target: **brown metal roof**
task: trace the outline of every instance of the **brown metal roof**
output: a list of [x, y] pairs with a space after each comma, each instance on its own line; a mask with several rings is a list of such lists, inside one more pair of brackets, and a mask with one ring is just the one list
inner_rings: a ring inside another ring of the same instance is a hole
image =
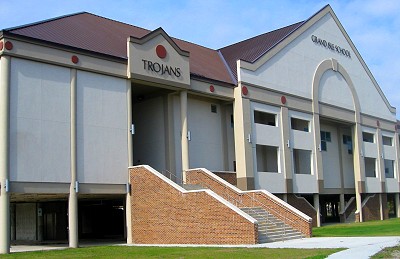
[[302, 25], [305, 22], [299, 22], [280, 29], [279, 29], [263, 34], [257, 36], [237, 43], [220, 49], [220, 51], [225, 59], [234, 76], [237, 77], [237, 73], [236, 60], [242, 60], [253, 63], [259, 58], [265, 54], [274, 46]]
[[[23, 26], [4, 30], [4, 32], [54, 43], [115, 57], [127, 59], [127, 38], [130, 36], [140, 38], [151, 32], [148, 30], [133, 26], [88, 13], [84, 12], [57, 18]], [[190, 72], [195, 76], [227, 83], [234, 84], [224, 62], [217, 51], [184, 41], [172, 38], [182, 50], [190, 51]]]
[[[14, 35], [27, 37], [65, 46], [79, 49], [122, 59], [127, 59], [127, 39], [131, 36], [138, 38], [143, 37], [152, 31], [102, 17], [90, 13], [84, 12], [56, 18], [28, 25], [3, 30], [3, 32]], [[181, 49], [190, 52], [190, 71], [192, 75], [197, 77], [214, 80], [234, 85], [237, 77], [236, 68], [236, 61], [240, 59], [249, 62], [253, 62], [266, 53], [274, 46], [302, 25], [303, 21], [295, 24], [260, 35], [223, 48], [219, 50], [215, 50], [185, 41], [173, 38], [172, 39]]]

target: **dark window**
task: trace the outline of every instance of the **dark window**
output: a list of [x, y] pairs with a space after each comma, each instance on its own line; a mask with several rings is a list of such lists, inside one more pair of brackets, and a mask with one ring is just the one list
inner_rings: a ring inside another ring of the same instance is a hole
[[391, 137], [383, 136], [382, 137], [383, 145], [390, 146], [392, 146], [392, 139]]
[[272, 126], [276, 126], [276, 114], [268, 113], [254, 110], [254, 121], [255, 123], [267, 125]]
[[374, 143], [374, 134], [365, 132], [362, 133], [363, 139], [364, 142]]
[[291, 129], [296, 130], [302, 131], [309, 132], [309, 121], [296, 118], [291, 117]]
[[213, 104], [211, 104], [211, 112], [213, 113], [217, 113], [217, 105]]
[[352, 149], [353, 149], [352, 146], [352, 140], [351, 136], [347, 135], [343, 135], [343, 144], [346, 145], [348, 152], [348, 154], [353, 154]]
[[321, 136], [321, 150], [323, 151], [327, 151], [327, 142], [331, 142], [331, 133], [326, 131], [322, 131], [320, 132]]

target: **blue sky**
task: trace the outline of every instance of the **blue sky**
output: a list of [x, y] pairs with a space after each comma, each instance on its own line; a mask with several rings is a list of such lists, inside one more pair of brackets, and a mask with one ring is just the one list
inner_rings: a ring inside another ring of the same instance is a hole
[[396, 118], [400, 119], [400, 0], [334, 0], [330, 1], [304, 0], [239, 0], [223, 1], [211, 0], [185, 1], [181, 0], [169, 1], [127, 0], [115, 1], [93, 0], [35, 0], [16, 0], [10, 1], [0, 0], [0, 25], [1, 29], [25, 24], [77, 12], [86, 11], [105, 17], [152, 30], [161, 27], [171, 36], [212, 48], [216, 49], [308, 18], [327, 4], [330, 4], [355, 45], [391, 104], [398, 109]]

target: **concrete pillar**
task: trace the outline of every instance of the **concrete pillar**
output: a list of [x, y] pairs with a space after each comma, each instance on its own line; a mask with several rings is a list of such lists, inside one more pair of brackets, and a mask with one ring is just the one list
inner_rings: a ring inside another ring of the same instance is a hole
[[292, 163], [292, 149], [290, 143], [290, 137], [289, 116], [289, 112], [287, 107], [281, 107], [280, 118], [280, 126], [282, 143], [281, 144], [282, 148], [281, 150], [281, 154], [283, 158], [283, 166], [282, 164], [283, 174], [286, 182], [285, 187], [285, 193], [293, 193], [293, 186]]
[[[131, 205], [130, 179], [129, 180], [130, 176], [128, 172], [128, 177], [127, 181], [128, 187], [126, 196], [125, 207], [125, 219], [126, 227], [125, 231], [126, 235], [127, 243], [130, 244], [133, 242], [132, 237], [132, 229], [131, 218], [132, 214]], [[132, 106], [133, 108], [132, 99], [132, 84], [130, 80], [127, 80], [127, 126], [130, 130], [133, 122], [132, 119]], [[127, 134], [128, 142], [128, 167], [133, 166], [133, 138], [132, 131], [128, 130]]]
[[316, 211], [317, 215], [317, 227], [320, 227], [321, 225], [321, 218], [319, 198], [319, 194], [315, 194], [313, 195], [314, 203], [314, 207]]
[[385, 193], [386, 191], [386, 178], [385, 171], [384, 158], [383, 143], [382, 136], [382, 132], [380, 128], [377, 128], [376, 133], [377, 154], [378, 154], [377, 163], [378, 164], [377, 177], [379, 180], [381, 184], [381, 193]]
[[313, 132], [314, 146], [313, 150], [314, 158], [314, 163], [316, 170], [314, 173], [316, 174], [317, 188], [318, 192], [321, 192], [324, 187], [323, 184], [323, 167], [322, 160], [321, 147], [320, 126], [320, 118], [318, 113], [314, 113], [313, 116], [312, 122], [313, 126]]
[[345, 202], [345, 197], [343, 193], [341, 193], [340, 196], [340, 209], [339, 213], [344, 212], [345, 206], [346, 205]]
[[379, 195], [379, 199], [380, 213], [380, 219], [383, 220], [384, 220], [384, 211], [385, 205], [384, 207], [382, 196], [383, 194], [381, 193], [379, 194], [377, 195]]
[[0, 254], [10, 253], [10, 199], [8, 191], [9, 186], [9, 115], [10, 75], [11, 57], [7, 56], [1, 56], [0, 61], [1, 63], [0, 70], [0, 189], [1, 187], [0, 195]]
[[[394, 145], [396, 153], [395, 163], [394, 167], [395, 171], [395, 179], [396, 177], [399, 185], [400, 187], [400, 154], [399, 135], [397, 125], [395, 127], [395, 132], [393, 142], [394, 140]], [[399, 218], [400, 218], [400, 204], [399, 193], [395, 193], [394, 195], [395, 195], [396, 216]]]
[[71, 79], [70, 84], [71, 88], [70, 99], [71, 112], [70, 116], [71, 152], [71, 179], [69, 197], [68, 215], [69, 227], [69, 247], [74, 248], [78, 248], [78, 208], [77, 181], [77, 135], [76, 120], [77, 92], [77, 73], [76, 69], [71, 69]]
[[182, 160], [182, 172], [183, 182], [186, 182], [186, 176], [185, 171], [189, 169], [189, 134], [188, 130], [187, 113], [187, 91], [185, 90], [180, 92], [180, 97], [181, 119], [181, 138]]
[[240, 83], [239, 86], [234, 88], [234, 122], [235, 156], [236, 161], [237, 183], [238, 188], [245, 190], [249, 190], [254, 189], [254, 164], [253, 153], [256, 146], [254, 137], [251, 130], [252, 124], [252, 113], [250, 100], [242, 97], [242, 87]]
[[353, 142], [354, 147], [353, 154], [354, 173], [355, 181], [355, 185], [356, 207], [356, 211], [359, 215], [360, 222], [363, 222], [362, 203], [362, 198], [360, 194], [364, 192], [365, 178], [365, 169], [364, 158], [362, 150], [363, 141], [362, 136], [361, 124], [359, 123], [359, 119], [357, 115], [355, 124], [352, 128]]

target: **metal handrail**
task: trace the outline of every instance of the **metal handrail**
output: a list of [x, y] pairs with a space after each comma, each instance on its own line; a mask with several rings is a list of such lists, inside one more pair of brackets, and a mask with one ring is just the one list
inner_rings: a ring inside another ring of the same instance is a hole
[[[252, 205], [252, 207], [256, 207], [254, 206], [255, 204], [253, 203], [257, 203], [262, 208], [270, 208], [270, 206], [265, 205], [265, 204], [258, 200], [254, 197], [255, 193], [253, 191], [253, 196], [252, 196], [247, 193], [237, 193], [240, 197], [244, 195], [245, 195], [250, 198]], [[286, 231], [287, 233], [287, 223], [288, 221], [293, 222], [292, 220], [287, 217], [286, 213], [284, 214], [283, 229], [283, 233], [281, 238], [283, 241], [285, 236], [286, 237], [287, 236]], [[232, 198], [234, 200], [239, 204], [243, 205], [244, 208], [245, 206], [242, 199], [242, 201], [240, 201], [231, 196], [231, 195], [227, 194], [227, 190], [232, 191], [228, 186], [218, 183], [219, 184], [225, 189], [225, 192], [227, 196]], [[268, 218], [266, 218], [262, 215], [256, 211], [251, 208], [247, 207], [248, 208], [252, 210], [256, 215], [261, 217], [262, 218], [266, 219], [266, 221], [271, 223], [276, 226], [277, 226], [277, 224], [273, 222]], [[202, 183], [199, 185], [206, 185], [206, 187], [212, 190], [213, 188], [203, 182], [199, 178], [194, 176], [189, 177], [193, 177]], [[274, 217], [271, 213], [266, 210], [268, 214], [269, 217], [270, 215]], [[238, 207], [240, 206], [235, 205]]]
[[[255, 193], [253, 191], [252, 195], [245, 193], [238, 193], [238, 196], [242, 198], [244, 195], [249, 198], [250, 198], [251, 202], [251, 207], [245, 206], [242, 199], [237, 199], [228, 193], [228, 190], [233, 191], [227, 186], [219, 183], [225, 190], [224, 194], [222, 194], [223, 198], [233, 204], [237, 207], [245, 207], [251, 211], [257, 216], [278, 227], [278, 224], [272, 221], [269, 217], [270, 216], [276, 217], [266, 210], [268, 216], [266, 217], [255, 210], [254, 207], [268, 208], [272, 207], [265, 204], [254, 197]], [[179, 177], [168, 170], [162, 170], [162, 174], [172, 181], [176, 183], [182, 187], [185, 183], [183, 179], [183, 176]], [[287, 236], [286, 232], [287, 232], [287, 221], [293, 222], [294, 221], [287, 217], [287, 213], [285, 212], [283, 222], [283, 232], [281, 235], [281, 241]], [[213, 190], [212, 186], [205, 183], [198, 178], [194, 176], [190, 176], [197, 180], [199, 185], [203, 187], [208, 189]], [[256, 203], [259, 206], [255, 206]], [[267, 229], [265, 232], [267, 233]]]

